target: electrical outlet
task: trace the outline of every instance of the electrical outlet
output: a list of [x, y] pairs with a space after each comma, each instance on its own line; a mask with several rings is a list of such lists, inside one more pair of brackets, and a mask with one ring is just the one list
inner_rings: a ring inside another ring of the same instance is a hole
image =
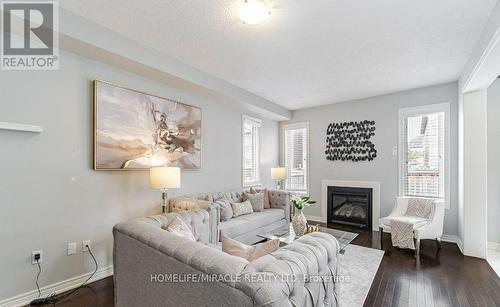
[[91, 242], [90, 240], [86, 240], [82, 242], [82, 251], [84, 252], [88, 252], [89, 248], [88, 250], [87, 245], [90, 249], [91, 247]]
[[32, 265], [36, 265], [37, 263], [37, 257], [39, 263], [43, 262], [43, 251], [41, 250], [37, 250], [39, 251], [34, 251], [32, 252], [31, 261]]
[[76, 254], [76, 242], [72, 242], [68, 243], [67, 252], [68, 257], [70, 255]]

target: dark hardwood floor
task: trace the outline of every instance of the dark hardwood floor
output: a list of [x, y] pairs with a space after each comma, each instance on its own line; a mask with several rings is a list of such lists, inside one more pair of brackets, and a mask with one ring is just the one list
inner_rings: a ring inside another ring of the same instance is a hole
[[[435, 241], [423, 240], [421, 244], [421, 253], [419, 258], [414, 257], [414, 252], [392, 248], [389, 234], [383, 234], [383, 245], [385, 253], [366, 300], [364, 306], [500, 306], [500, 279], [486, 261], [481, 259], [463, 256], [455, 243], [442, 242], [442, 249], [438, 249]], [[380, 232], [358, 231], [352, 228], [345, 228], [345, 230], [361, 233], [352, 243], [365, 247], [380, 248]]]
[[[435, 241], [422, 241], [420, 258], [415, 258], [413, 252], [392, 248], [389, 234], [384, 234], [383, 238], [385, 254], [365, 302], [364, 306], [493, 306], [500, 306], [500, 280], [485, 260], [463, 256], [455, 244], [443, 242], [441, 250], [438, 250]], [[113, 281], [111, 276], [102, 280], [92, 283], [76, 292], [65, 300], [55, 304], [59, 306], [113, 306]], [[345, 230], [360, 233], [352, 243], [361, 246], [375, 248], [380, 248], [380, 233], [357, 229], [350, 227], [340, 227]]]

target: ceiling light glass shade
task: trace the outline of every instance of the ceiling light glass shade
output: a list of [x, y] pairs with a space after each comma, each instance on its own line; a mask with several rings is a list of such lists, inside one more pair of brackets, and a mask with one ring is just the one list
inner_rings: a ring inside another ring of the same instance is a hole
[[265, 20], [271, 13], [269, 8], [263, 1], [257, 0], [245, 0], [241, 5], [239, 12], [239, 17], [241, 21], [247, 24], [257, 24]]

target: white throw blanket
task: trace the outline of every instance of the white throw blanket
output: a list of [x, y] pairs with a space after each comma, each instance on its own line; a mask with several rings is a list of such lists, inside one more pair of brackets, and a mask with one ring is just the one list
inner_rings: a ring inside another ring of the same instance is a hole
[[[394, 218], [391, 222], [391, 237], [393, 246], [402, 248], [415, 249], [413, 232], [415, 223], [404, 219], [399, 220]], [[432, 199], [416, 198], [410, 198], [408, 202], [407, 212], [406, 210], [405, 216], [423, 218], [427, 221], [433, 215], [434, 211], [434, 202]]]

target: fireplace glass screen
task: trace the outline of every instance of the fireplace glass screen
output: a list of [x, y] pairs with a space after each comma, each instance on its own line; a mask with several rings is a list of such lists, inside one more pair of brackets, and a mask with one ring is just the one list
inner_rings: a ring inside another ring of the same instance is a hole
[[372, 212], [372, 189], [368, 188], [335, 187], [334, 187], [328, 187], [328, 222], [331, 223], [347, 224], [364, 228], [371, 228]]

